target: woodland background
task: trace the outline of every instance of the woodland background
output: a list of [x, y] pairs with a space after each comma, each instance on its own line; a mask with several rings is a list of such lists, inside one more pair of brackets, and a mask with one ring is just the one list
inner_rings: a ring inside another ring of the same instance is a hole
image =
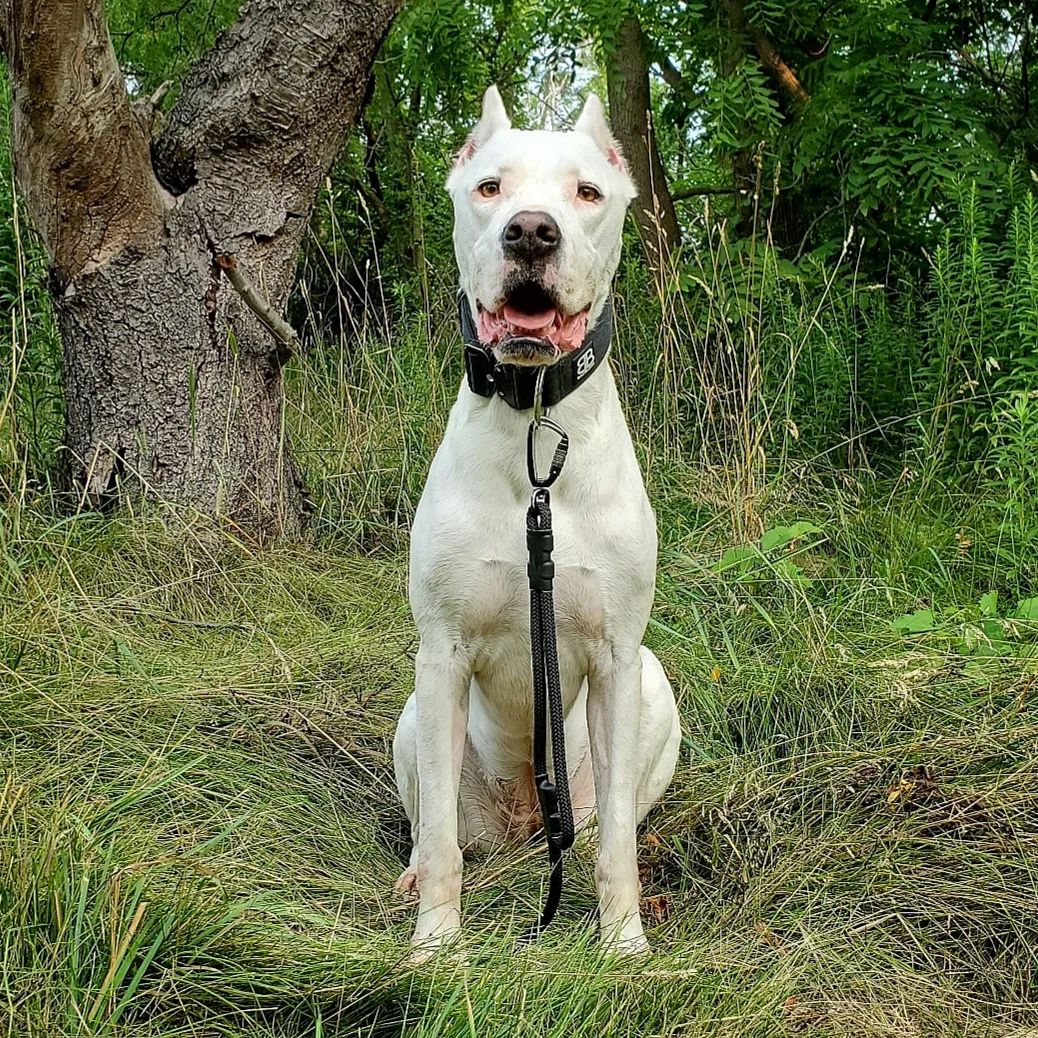
[[[401, 9], [363, 84], [363, 108], [316, 194], [284, 314], [300, 338], [278, 384], [281, 431], [307, 492], [306, 521], [278, 539], [233, 511], [166, 505], [139, 485], [94, 493], [68, 459], [66, 386], [52, 263], [14, 185], [7, 117], [0, 128], [0, 311], [0, 1014], [9, 1035], [661, 1035], [1032, 1036], [1038, 1033], [1038, 509], [1038, 7], [1033, 0], [722, 0], [698, 3], [412, 0]], [[403, 593], [408, 524], [461, 374], [445, 174], [493, 81], [521, 126], [565, 127], [589, 88], [604, 96], [632, 167], [654, 186], [635, 203], [617, 289], [615, 363], [662, 536], [658, 599], [648, 637], [675, 682], [686, 735], [674, 787], [648, 822], [640, 848], [652, 960], [613, 964], [594, 955], [592, 855], [580, 850], [559, 921], [539, 945], [515, 955], [512, 941], [535, 911], [543, 869], [537, 849], [476, 859], [467, 870], [468, 959], [414, 970], [404, 962], [411, 908], [390, 893], [408, 846], [388, 760], [393, 721], [409, 687], [414, 639]], [[229, 0], [109, 0], [108, 27], [131, 97], [160, 128], [193, 64], [238, 15]]]

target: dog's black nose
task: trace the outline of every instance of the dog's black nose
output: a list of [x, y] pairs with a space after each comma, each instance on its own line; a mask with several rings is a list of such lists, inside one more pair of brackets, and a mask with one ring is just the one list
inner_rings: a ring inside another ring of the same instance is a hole
[[502, 232], [502, 244], [505, 254], [528, 262], [543, 258], [558, 248], [561, 236], [559, 226], [553, 217], [542, 211], [521, 211], [515, 215]]

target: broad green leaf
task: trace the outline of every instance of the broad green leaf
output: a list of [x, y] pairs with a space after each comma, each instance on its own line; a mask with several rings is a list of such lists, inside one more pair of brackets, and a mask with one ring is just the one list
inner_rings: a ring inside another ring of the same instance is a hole
[[1028, 598], [1020, 601], [1017, 605], [1012, 615], [1012, 619], [1031, 621], [1038, 621], [1038, 598]]
[[920, 609], [902, 616], [892, 621], [891, 626], [893, 630], [907, 634], [924, 633], [935, 629], [934, 615], [932, 609]]
[[784, 547], [791, 542], [800, 539], [809, 534], [822, 534], [822, 529], [813, 523], [806, 521], [799, 521], [789, 526], [777, 526], [765, 531], [760, 540], [760, 547], [763, 552], [768, 552]]
[[759, 560], [760, 554], [756, 547], [747, 545], [730, 547], [714, 567], [715, 572], [724, 572], [736, 569], [740, 572], [746, 572], [752, 562]]

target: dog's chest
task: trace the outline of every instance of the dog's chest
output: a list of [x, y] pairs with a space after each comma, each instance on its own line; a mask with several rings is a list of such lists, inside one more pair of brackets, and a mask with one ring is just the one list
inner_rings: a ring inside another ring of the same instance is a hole
[[[459, 604], [464, 614], [462, 629], [465, 640], [483, 656], [492, 657], [508, 653], [514, 642], [521, 642], [524, 653], [528, 653], [530, 625], [529, 620], [529, 588], [525, 560], [489, 557], [476, 560], [472, 566], [470, 579], [465, 582], [471, 591]], [[576, 652], [583, 643], [600, 641], [605, 635], [606, 593], [601, 574], [596, 568], [569, 564], [556, 557], [556, 575], [554, 585], [555, 610], [559, 640]]]
[[[531, 668], [529, 594], [525, 562], [494, 558], [480, 560], [473, 568], [470, 586], [474, 592], [463, 604], [462, 636], [472, 654], [473, 672], [489, 710], [501, 716], [525, 719], [530, 708], [530, 678]], [[557, 567], [554, 594], [557, 629], [557, 651], [564, 698], [567, 710], [572, 705], [605, 633], [606, 608], [603, 588], [597, 572], [583, 567], [562, 564]], [[526, 720], [516, 720], [520, 728], [525, 728]]]
[[[481, 686], [508, 699], [513, 686], [527, 703], [530, 674], [529, 585], [527, 571], [526, 517], [529, 491], [525, 462], [526, 420], [507, 430], [495, 427], [514, 416], [473, 410], [472, 402], [462, 395], [432, 467], [413, 525], [410, 581], [411, 603], [423, 640], [452, 642], [463, 647]], [[653, 517], [610, 379], [596, 390], [604, 398], [593, 422], [577, 412], [565, 419], [574, 441], [562, 478], [551, 494], [555, 574], [554, 596], [560, 668], [564, 684], [573, 695], [607, 645], [640, 643], [653, 594], [656, 540]]]

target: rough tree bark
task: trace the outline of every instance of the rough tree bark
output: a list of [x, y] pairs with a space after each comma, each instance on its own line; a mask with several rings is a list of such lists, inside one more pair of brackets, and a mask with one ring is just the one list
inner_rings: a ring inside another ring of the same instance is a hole
[[680, 230], [664, 167], [651, 126], [651, 108], [646, 41], [638, 18], [632, 12], [621, 21], [615, 47], [606, 59], [607, 87], [611, 125], [640, 194], [634, 203], [634, 214], [647, 261], [659, 281], [669, 273], [671, 252], [680, 244]]
[[186, 505], [262, 533], [293, 533], [300, 528], [306, 501], [284, 434], [281, 370], [287, 343], [250, 309], [228, 275], [259, 292], [274, 313], [282, 313], [292, 284], [296, 255], [320, 183], [361, 106], [369, 70], [400, 0], [253, 0], [187, 77], [164, 130], [155, 142], [131, 106], [107, 31], [101, 0], [0, 0], [0, 35], [13, 83], [13, 133], [16, 177], [52, 262], [52, 294], [65, 357], [67, 463], [79, 495], [91, 502], [132, 499], [144, 494]]

